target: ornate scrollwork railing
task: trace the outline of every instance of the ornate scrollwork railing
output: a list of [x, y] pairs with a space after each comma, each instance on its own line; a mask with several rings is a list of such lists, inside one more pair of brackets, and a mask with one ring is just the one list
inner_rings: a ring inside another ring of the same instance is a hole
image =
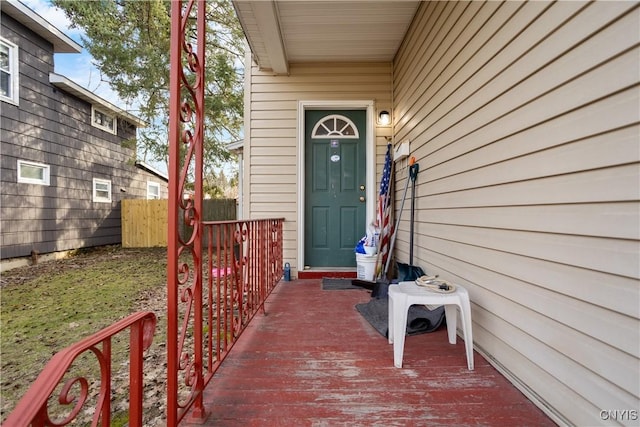
[[206, 363], [205, 384], [210, 380], [218, 365], [224, 358], [248, 323], [259, 310], [264, 311], [264, 302], [282, 276], [282, 219], [267, 219], [263, 220], [208, 222], [203, 223], [207, 245], [207, 260], [203, 275], [206, 276], [206, 295], [203, 306], [206, 313], [203, 317], [207, 333], [204, 338]]
[[[151, 345], [156, 325], [156, 316], [151, 312], [137, 312], [66, 348], [54, 355], [2, 425], [7, 427], [46, 426], [66, 426], [77, 420], [82, 413], [92, 413], [91, 426], [110, 426], [112, 413], [111, 407], [112, 393], [112, 338], [124, 330], [130, 328], [129, 351], [129, 404], [128, 425], [139, 427], [143, 426], [143, 352]], [[84, 357], [94, 357], [99, 367], [99, 378], [89, 379], [94, 373], [90, 368], [88, 373], [76, 373], [74, 362]], [[90, 396], [91, 386], [99, 388], [97, 397]], [[57, 394], [57, 405], [50, 398]]]
[[[167, 349], [167, 425], [175, 426], [189, 413], [192, 418], [202, 419], [206, 417], [202, 394], [204, 388], [223, 359], [249, 321], [260, 308], [264, 309], [264, 300], [282, 275], [282, 219], [273, 219], [211, 223], [202, 222], [202, 184], [204, 124], [204, 59], [206, 2], [202, 0], [178, 1], [171, 2], [171, 62], [169, 136], [169, 175]], [[187, 235], [179, 235], [179, 221], [185, 222], [189, 231]]]
[[[192, 418], [206, 418], [205, 408], [199, 400], [205, 387], [214, 378], [214, 374], [252, 318], [260, 311], [264, 312], [264, 302], [283, 275], [282, 231], [283, 219], [264, 219], [260, 220], [201, 222], [203, 249], [202, 263], [192, 269], [192, 281], [177, 285], [176, 295], [180, 296], [179, 300], [168, 303], [176, 306], [175, 314], [178, 327], [174, 341], [168, 341], [168, 352], [176, 351], [177, 364], [168, 368], [168, 375], [176, 378], [177, 389], [173, 395], [176, 399], [167, 401], [168, 415], [173, 412], [177, 423], [190, 411]], [[202, 278], [203, 285], [199, 287], [192, 286], [196, 276]]]
[[[202, 277], [201, 273], [202, 259], [201, 219], [202, 207], [202, 169], [204, 129], [204, 58], [206, 1], [185, 1], [171, 1], [171, 46], [169, 133], [169, 205], [168, 228], [167, 299], [167, 425], [175, 426], [184, 415], [185, 411], [194, 405], [200, 417], [204, 416], [201, 391], [203, 387], [202, 370], [202, 346], [194, 344], [202, 342]], [[180, 213], [191, 231], [186, 237], [179, 234]], [[190, 177], [193, 181], [193, 191], [188, 193], [187, 188]]]

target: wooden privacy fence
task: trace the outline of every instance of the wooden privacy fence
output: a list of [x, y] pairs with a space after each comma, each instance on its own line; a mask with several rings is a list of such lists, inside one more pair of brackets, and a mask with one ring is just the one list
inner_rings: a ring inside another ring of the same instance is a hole
[[122, 247], [128, 248], [137, 247], [167, 247], [168, 200], [164, 199], [157, 200], [135, 199], [123, 199], [121, 209]]
[[[121, 215], [122, 235], [122, 246], [126, 248], [141, 247], [167, 247], [168, 200], [122, 199]], [[203, 221], [236, 220], [236, 199], [211, 199], [203, 201]], [[189, 235], [188, 227], [180, 221], [180, 236]]]

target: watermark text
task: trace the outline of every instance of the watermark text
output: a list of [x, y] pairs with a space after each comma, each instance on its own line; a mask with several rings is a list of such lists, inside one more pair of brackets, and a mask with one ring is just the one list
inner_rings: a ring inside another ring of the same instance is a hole
[[599, 414], [601, 420], [608, 421], [635, 421], [639, 420], [639, 414], [638, 410], [632, 409], [602, 409]]

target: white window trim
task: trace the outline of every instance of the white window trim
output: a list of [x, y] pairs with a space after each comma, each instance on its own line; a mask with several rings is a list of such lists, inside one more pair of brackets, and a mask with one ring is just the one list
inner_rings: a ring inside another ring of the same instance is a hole
[[[112, 114], [101, 108], [96, 108], [93, 104], [92, 106], [91, 123], [94, 127], [98, 128], [115, 135], [117, 134], [117, 117], [113, 114]], [[95, 115], [96, 111], [104, 115], [113, 119], [113, 129], [109, 128], [110, 127], [100, 125], [95, 122]]]
[[[147, 181], [147, 199], [160, 199], [161, 191], [160, 184], [156, 182], [151, 181]], [[157, 189], [157, 193], [155, 194], [151, 194], [150, 191], [151, 188], [155, 188]]]
[[[17, 183], [23, 183], [41, 185], [50, 186], [50, 166], [48, 165], [34, 162], [21, 160], [17, 160]], [[41, 168], [44, 170], [43, 178], [42, 180], [26, 177], [21, 176], [21, 165], [26, 165], [34, 167]]]
[[5, 39], [0, 37], [0, 43], [8, 47], [9, 49], [9, 67], [11, 92], [11, 96], [7, 97], [7, 96], [0, 95], [1, 100], [12, 104], [19, 105], [19, 53], [18, 46]]
[[[93, 193], [93, 202], [100, 203], [112, 203], [112, 185], [110, 180], [101, 179], [93, 178], [92, 195]], [[107, 184], [108, 190], [108, 197], [102, 197], [97, 194], [97, 187], [96, 189], [97, 184]]]

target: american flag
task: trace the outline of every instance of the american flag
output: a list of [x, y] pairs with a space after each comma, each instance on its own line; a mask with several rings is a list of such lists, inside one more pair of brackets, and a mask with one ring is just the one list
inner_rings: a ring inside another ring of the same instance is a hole
[[392, 195], [390, 191], [391, 187], [392, 171], [393, 167], [392, 150], [392, 144], [388, 143], [380, 185], [378, 201], [377, 218], [378, 225], [380, 228], [380, 240], [378, 254], [379, 254], [376, 265], [376, 278], [380, 278], [384, 273], [383, 268], [386, 264], [392, 233], [393, 235], [393, 222], [391, 217], [393, 213], [391, 203], [392, 199]]

